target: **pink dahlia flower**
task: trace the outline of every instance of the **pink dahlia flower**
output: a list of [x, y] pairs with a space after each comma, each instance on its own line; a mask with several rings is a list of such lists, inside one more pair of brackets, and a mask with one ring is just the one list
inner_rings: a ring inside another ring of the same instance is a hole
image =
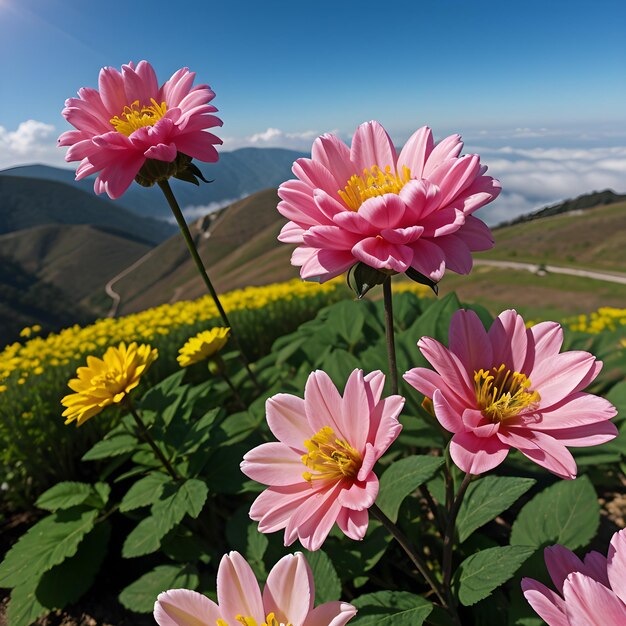
[[348, 537], [360, 541], [368, 528], [368, 508], [374, 503], [378, 493], [378, 480], [373, 471], [374, 465], [395, 439], [402, 428], [397, 419], [405, 400], [397, 395], [381, 399], [385, 377], [379, 370], [364, 376], [362, 370], [354, 370], [349, 378], [342, 398], [326, 372], [317, 371], [310, 374], [305, 388], [304, 399], [288, 394], [278, 394], [267, 400], [266, 407], [268, 425], [279, 441], [260, 445], [246, 454], [241, 465], [242, 472], [254, 480], [269, 486], [254, 502], [250, 511], [250, 518], [259, 521], [259, 532], [269, 533], [285, 528], [285, 545], [291, 545], [297, 538], [309, 551], [320, 548], [335, 522]]
[[626, 529], [613, 534], [607, 557], [595, 551], [589, 552], [582, 560], [565, 547], [558, 545], [546, 548], [544, 555], [548, 570], [558, 594], [536, 580], [524, 578], [521, 583], [525, 598], [541, 618], [550, 626], [624, 626], [626, 622]]
[[99, 77], [99, 90], [81, 87], [76, 98], [67, 99], [62, 115], [78, 130], [67, 131], [60, 136], [58, 145], [70, 147], [65, 158], [67, 162], [80, 161], [76, 174], [77, 180], [98, 172], [93, 191], [99, 194], [105, 192], [112, 198], [118, 198], [124, 193], [147, 160], [173, 162], [179, 153], [202, 161], [215, 162], [219, 158], [214, 144], [222, 144], [221, 140], [204, 129], [222, 125], [221, 119], [211, 114], [218, 110], [209, 103], [216, 94], [206, 85], [191, 86], [196, 75], [185, 67], [177, 71], [160, 87], [154, 70], [148, 62], [141, 61], [135, 66], [133, 62], [123, 66], [121, 72], [111, 67], [102, 68]]
[[615, 409], [606, 399], [581, 391], [597, 377], [602, 365], [592, 354], [582, 351], [559, 352], [563, 341], [563, 331], [556, 322], [543, 322], [527, 329], [521, 316], [513, 310], [502, 311], [487, 332], [474, 311], [458, 310], [450, 323], [448, 348], [430, 337], [421, 338], [417, 345], [436, 371], [419, 367], [404, 374], [405, 380], [432, 401], [435, 416], [443, 427], [454, 434], [450, 443], [450, 453], [455, 464], [465, 472], [479, 474], [492, 469], [504, 461], [510, 448], [516, 448], [528, 458], [563, 478], [575, 478], [577, 469], [575, 461], [566, 446], [582, 447], [604, 443], [616, 437], [617, 429], [609, 420], [617, 414]]
[[437, 282], [443, 275], [446, 267], [461, 274], [468, 274], [472, 266], [471, 251], [486, 250], [493, 246], [492, 234], [484, 223], [472, 215], [476, 210], [496, 198], [502, 188], [498, 181], [484, 174], [488, 167], [481, 165], [479, 155], [459, 156], [463, 146], [459, 135], [451, 135], [435, 146], [430, 128], [423, 127], [415, 132], [398, 155], [389, 135], [378, 122], [372, 121], [358, 126], [350, 149], [340, 140], [329, 133], [320, 137], [313, 143], [311, 159], [297, 159], [292, 169], [297, 179], [284, 182], [279, 189], [279, 212], [289, 220], [279, 235], [280, 241], [300, 244], [292, 255], [292, 265], [301, 266], [301, 278], [323, 282], [342, 273], [358, 262], [391, 273], [402, 273], [411, 268]]
[[357, 613], [356, 609], [350, 604], [338, 601], [325, 603], [314, 608], [314, 583], [311, 570], [302, 554], [288, 555], [279, 560], [269, 574], [263, 594], [250, 566], [238, 552], [233, 552], [223, 557], [218, 568], [217, 583], [218, 604], [199, 593], [185, 589], [175, 589], [160, 593], [154, 607], [154, 617], [159, 626], [268, 626], [343, 626]]

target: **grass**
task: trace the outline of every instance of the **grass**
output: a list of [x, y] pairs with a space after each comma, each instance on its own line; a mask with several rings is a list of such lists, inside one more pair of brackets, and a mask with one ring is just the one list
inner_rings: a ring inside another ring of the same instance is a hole
[[486, 307], [494, 315], [507, 308], [513, 308], [529, 319], [557, 319], [581, 313], [589, 313], [603, 306], [623, 307], [626, 300], [626, 285], [564, 275], [547, 274], [541, 277], [524, 270], [503, 269], [486, 266], [476, 266], [469, 276], [460, 276], [448, 272], [440, 284], [440, 297], [452, 291], [456, 291], [462, 301], [479, 303]]
[[626, 229], [626, 203], [621, 202], [606, 206], [545, 218], [501, 228], [494, 230], [495, 246], [492, 250], [475, 255], [479, 258], [550, 264], [607, 271], [626, 272], [626, 248], [623, 234]]

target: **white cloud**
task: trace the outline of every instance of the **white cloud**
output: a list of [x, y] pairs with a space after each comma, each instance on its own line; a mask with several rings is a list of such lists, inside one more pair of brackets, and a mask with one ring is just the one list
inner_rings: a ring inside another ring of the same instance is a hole
[[316, 130], [309, 130], [301, 132], [288, 132], [275, 128], [267, 128], [267, 130], [243, 137], [228, 137], [224, 138], [224, 149], [229, 150], [234, 150], [243, 147], [279, 147], [306, 152], [310, 152], [312, 143], [319, 134]]
[[57, 148], [57, 132], [53, 125], [35, 120], [27, 120], [20, 123], [15, 130], [9, 130], [4, 127], [0, 126], [0, 169], [34, 163], [42, 163], [57, 166], [67, 166], [64, 161], [65, 150]]
[[[188, 223], [194, 222], [198, 219], [216, 211], [237, 201], [243, 198], [244, 196], [237, 197], [239, 198], [225, 199], [226, 200], [212, 202], [205, 205], [189, 205], [183, 208], [182, 211], [185, 218]], [[165, 220], [174, 224], [176, 223], [175, 217], [171, 216]]]
[[500, 180], [504, 189], [501, 197], [482, 211], [482, 216], [488, 223], [493, 224], [553, 203], [594, 191], [610, 189], [620, 193], [626, 192], [626, 147], [590, 148], [565, 148], [559, 147], [522, 149], [510, 145], [499, 148], [479, 148], [475, 151], [481, 155], [481, 161], [489, 166], [489, 173]]

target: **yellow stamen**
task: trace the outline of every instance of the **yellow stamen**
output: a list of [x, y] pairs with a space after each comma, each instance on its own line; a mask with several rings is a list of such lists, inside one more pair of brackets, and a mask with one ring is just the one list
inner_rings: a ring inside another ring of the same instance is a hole
[[[292, 626], [292, 623], [285, 624], [278, 622], [273, 611], [267, 615], [265, 622], [259, 625], [257, 624], [256, 620], [251, 617], [246, 617], [242, 615], [237, 615], [235, 620], [244, 626]], [[222, 619], [218, 619], [216, 623], [219, 626], [229, 626], [227, 622]]]
[[304, 441], [304, 446], [310, 452], [302, 456], [302, 462], [309, 468], [318, 473], [306, 472], [302, 474], [303, 478], [309, 482], [316, 480], [336, 480], [346, 477], [355, 479], [361, 466], [362, 459], [360, 453], [351, 446], [346, 441], [336, 438], [335, 433], [329, 426], [324, 427], [309, 440]]
[[165, 102], [158, 104], [153, 98], [151, 101], [152, 105], [140, 107], [139, 100], [134, 101], [130, 106], [126, 106], [121, 115], [113, 117], [110, 121], [116, 131], [128, 136], [140, 128], [147, 126], [152, 126], [166, 115], [167, 107]]
[[484, 416], [494, 422], [500, 422], [521, 413], [525, 408], [536, 408], [541, 398], [537, 391], [529, 391], [532, 382], [525, 375], [518, 372], [512, 372], [503, 364], [498, 367], [494, 367], [489, 370], [480, 369], [474, 373], [474, 385], [477, 403]]
[[386, 166], [384, 170], [380, 169], [377, 165], [373, 165], [370, 169], [364, 169], [361, 176], [355, 174], [349, 180], [344, 190], [338, 190], [338, 194], [348, 207], [354, 211], [357, 211], [363, 202], [367, 199], [389, 193], [393, 193], [397, 194], [411, 179], [411, 173], [409, 168], [405, 166], [402, 167], [402, 172], [396, 174], [392, 173], [390, 166]]

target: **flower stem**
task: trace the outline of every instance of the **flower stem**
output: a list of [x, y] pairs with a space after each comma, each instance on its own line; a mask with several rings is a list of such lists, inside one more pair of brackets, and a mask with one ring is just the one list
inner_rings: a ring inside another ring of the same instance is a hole
[[241, 360], [257, 390], [260, 391], [260, 386], [255, 376], [250, 367], [249, 363], [237, 336], [231, 324], [208, 275], [196, 247], [179, 205], [167, 180], [161, 180], [158, 184], [165, 196], [177, 222], [190, 253], [203, 280], [216, 306], [225, 326], [231, 328], [231, 336], [239, 352]]
[[456, 496], [450, 503], [447, 524], [443, 542], [443, 555], [442, 560], [443, 582], [443, 586], [447, 596], [447, 601], [449, 605], [454, 605], [454, 600], [450, 585], [452, 570], [452, 555], [454, 542], [456, 519], [465, 493], [471, 481], [471, 476], [468, 472], [464, 477]]
[[[247, 408], [240, 395], [227, 373], [225, 364], [223, 360], [220, 355], [213, 355], [212, 360], [216, 366], [217, 371], [222, 378], [225, 382], [231, 391], [238, 405], [242, 410], [246, 410]], [[211, 371], [211, 367], [209, 363], [209, 371]]]
[[429, 585], [443, 606], [447, 608], [447, 603], [443, 591], [432, 575], [427, 565], [415, 550], [408, 539], [396, 524], [395, 525], [375, 503], [370, 508], [372, 515], [382, 523], [382, 524], [398, 542], [423, 577]]
[[139, 432], [146, 443], [148, 443], [169, 474], [175, 481], [179, 481], [180, 478], [171, 464], [158, 447], [146, 427], [139, 414], [130, 400], [126, 404], [126, 406], [135, 420]]
[[391, 391], [392, 395], [398, 394], [398, 378], [394, 334], [394, 328], [392, 301], [391, 275], [383, 283], [384, 311], [386, 331], [386, 341], [389, 365], [389, 371], [391, 383]]

